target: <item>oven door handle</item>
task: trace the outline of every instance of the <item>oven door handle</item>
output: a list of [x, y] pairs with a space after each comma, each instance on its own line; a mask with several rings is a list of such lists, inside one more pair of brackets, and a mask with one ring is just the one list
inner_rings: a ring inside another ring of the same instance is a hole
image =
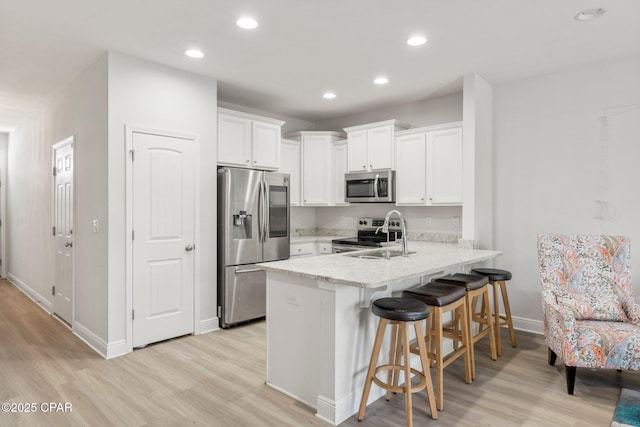
[[379, 174], [376, 174], [374, 182], [374, 193], [376, 200], [379, 200], [379, 193], [378, 189], [379, 181]]

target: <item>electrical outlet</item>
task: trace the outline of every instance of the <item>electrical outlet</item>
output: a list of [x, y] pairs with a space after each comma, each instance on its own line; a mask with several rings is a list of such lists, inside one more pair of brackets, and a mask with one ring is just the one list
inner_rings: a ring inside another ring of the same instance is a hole
[[460, 224], [460, 218], [458, 216], [454, 216], [453, 219], [452, 223], [454, 228], [459, 228]]
[[92, 222], [92, 229], [93, 233], [98, 233], [99, 227], [99, 221], [96, 219], [95, 218]]
[[300, 305], [300, 300], [299, 296], [288, 296], [287, 299], [287, 304], [298, 306]]
[[426, 217], [425, 220], [425, 224], [428, 228], [429, 227], [432, 225], [432, 218], [430, 217]]

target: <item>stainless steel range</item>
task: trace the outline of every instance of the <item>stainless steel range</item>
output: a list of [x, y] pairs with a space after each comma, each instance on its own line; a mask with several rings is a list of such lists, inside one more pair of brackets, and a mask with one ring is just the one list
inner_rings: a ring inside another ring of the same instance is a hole
[[[375, 232], [384, 225], [384, 218], [358, 218], [357, 235], [356, 237], [332, 240], [332, 253], [338, 253], [347, 252], [378, 247], [382, 247], [387, 241], [387, 234], [381, 231]], [[389, 221], [389, 234], [388, 239], [391, 243], [402, 238], [402, 232], [400, 219]]]

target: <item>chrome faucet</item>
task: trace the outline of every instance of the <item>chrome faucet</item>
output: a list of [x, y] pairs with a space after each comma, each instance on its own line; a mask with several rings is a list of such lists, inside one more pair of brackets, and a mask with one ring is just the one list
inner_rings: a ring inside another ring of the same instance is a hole
[[[389, 220], [393, 214], [397, 215], [400, 220], [401, 229], [402, 233], [402, 256], [407, 257], [409, 255], [407, 242], [406, 231], [406, 225], [405, 220], [401, 212], [397, 210], [391, 210], [386, 214], [383, 225], [376, 230], [376, 234], [380, 229], [385, 233], [387, 233], [387, 243], [389, 242]], [[387, 254], [386, 258], [389, 259], [389, 255], [388, 253], [389, 249], [389, 245], [387, 244]]]

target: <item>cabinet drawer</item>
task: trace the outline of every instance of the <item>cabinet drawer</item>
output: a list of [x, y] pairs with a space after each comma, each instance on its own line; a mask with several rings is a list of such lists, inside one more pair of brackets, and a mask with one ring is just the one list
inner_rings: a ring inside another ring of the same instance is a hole
[[314, 247], [314, 243], [298, 243], [296, 244], [291, 244], [290, 249], [290, 257], [307, 256], [314, 255], [315, 252]]
[[318, 246], [318, 250], [319, 254], [331, 254], [332, 252], [332, 244], [330, 243], [319, 243]]

